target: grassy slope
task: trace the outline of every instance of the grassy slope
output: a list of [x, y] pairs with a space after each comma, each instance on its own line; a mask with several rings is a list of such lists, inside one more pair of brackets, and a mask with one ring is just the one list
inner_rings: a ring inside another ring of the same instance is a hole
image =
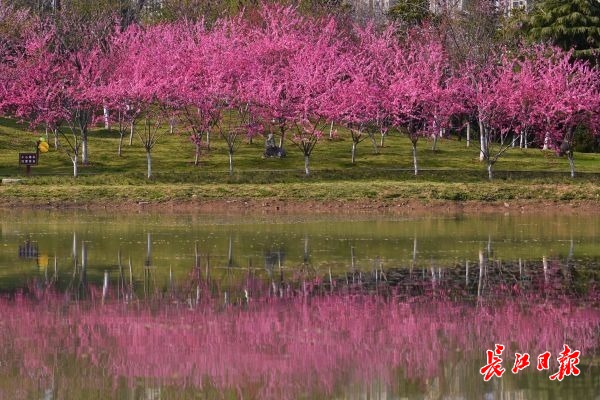
[[[339, 141], [324, 140], [318, 144], [311, 160], [313, 172], [310, 178], [304, 178], [302, 153], [287, 143], [288, 157], [284, 159], [262, 159], [263, 140], [257, 140], [252, 144], [241, 141], [234, 159], [235, 174], [231, 176], [227, 173], [228, 159], [223, 141], [213, 136], [211, 152], [202, 155], [200, 167], [191, 164], [194, 149], [185, 134], [166, 136], [155, 147], [153, 169], [156, 177], [151, 181], [145, 180], [146, 158], [138, 138], [134, 136], [134, 145], [129, 147], [126, 138], [122, 157], [117, 156], [117, 134], [95, 129], [90, 138], [90, 166], [80, 168], [81, 176], [77, 179], [71, 178], [72, 166], [65, 153], [52, 151], [41, 156], [40, 165], [33, 168], [32, 177], [23, 184], [0, 186], [0, 200], [11, 203], [22, 201], [27, 203], [66, 202], [108, 202], [114, 199], [140, 201], [188, 200], [194, 198], [276, 198], [294, 200], [362, 199], [369, 198], [381, 200], [400, 199], [432, 199], [492, 201], [513, 199], [596, 200], [600, 198], [600, 154], [576, 154], [576, 165], [580, 175], [575, 181], [568, 178], [568, 161], [537, 149], [522, 150], [517, 148], [509, 150], [496, 165], [497, 181], [487, 182], [484, 166], [478, 160], [477, 142], [469, 148], [455, 139], [440, 141], [436, 152], [431, 150], [431, 142], [423, 140], [419, 145], [420, 167], [424, 170], [417, 179], [411, 174], [412, 158], [408, 140], [398, 135], [389, 136], [380, 154], [373, 154], [370, 142], [364, 141], [358, 147], [356, 166], [350, 164], [351, 139], [342, 131]], [[11, 121], [0, 119], [0, 177], [23, 177], [25, 168], [17, 166], [17, 152], [33, 151], [36, 136]]]

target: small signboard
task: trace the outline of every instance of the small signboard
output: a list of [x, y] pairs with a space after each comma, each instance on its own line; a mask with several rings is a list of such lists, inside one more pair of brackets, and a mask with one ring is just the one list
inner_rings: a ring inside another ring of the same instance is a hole
[[39, 252], [37, 243], [27, 241], [25, 244], [19, 245], [19, 258], [28, 259], [38, 258]]
[[38, 157], [37, 153], [19, 153], [19, 164], [29, 166], [38, 164]]

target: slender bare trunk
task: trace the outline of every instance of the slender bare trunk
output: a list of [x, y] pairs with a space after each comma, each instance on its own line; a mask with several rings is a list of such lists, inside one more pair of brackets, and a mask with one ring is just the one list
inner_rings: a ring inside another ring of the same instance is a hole
[[573, 152], [571, 149], [567, 154], [569, 162], [571, 178], [575, 178], [576, 174], [574, 160]]
[[118, 149], [118, 156], [121, 157], [122, 155], [122, 145], [124, 137], [124, 132], [122, 131], [121, 130], [120, 135]]
[[147, 177], [149, 180], [152, 176], [152, 163], [151, 150], [149, 149], [146, 150], [147, 160]]
[[194, 165], [197, 166], [198, 166], [199, 162], [200, 150], [200, 145], [201, 144], [197, 143], [195, 145], [195, 152]]
[[55, 150], [57, 150], [59, 146], [58, 134], [58, 130], [56, 129], [53, 130], [54, 138], [54, 146]]
[[135, 124], [134, 120], [132, 120], [130, 126], [130, 133], [129, 142], [129, 146], [132, 146], [133, 142], [134, 128]]
[[305, 172], [306, 176], [308, 176], [310, 175], [309, 162], [309, 156], [307, 155], [304, 156], [305, 164]]
[[233, 154], [230, 150], [229, 153], [229, 172], [231, 176], [233, 173]]
[[210, 150], [210, 131], [207, 131], [206, 134], [206, 141], [207, 147], [206, 145], [207, 150]]
[[486, 158], [487, 150], [487, 137], [483, 123], [480, 120], [479, 124], [480, 132], [480, 158], [479, 156], [480, 161], [482, 161]]
[[470, 147], [471, 137], [471, 124], [469, 121], [467, 124], [466, 136], [467, 134], [466, 140], [467, 144], [465, 145], [468, 147]]
[[488, 177], [490, 181], [493, 179], [493, 164], [492, 162], [488, 160], [487, 169], [488, 173]]
[[82, 163], [83, 165], [87, 165], [89, 164], [88, 153], [88, 133], [86, 129], [83, 129], [82, 134]]
[[417, 176], [418, 174], [418, 167], [417, 152], [416, 141], [412, 141], [413, 162], [414, 168], [414, 175]]
[[105, 129], [110, 131], [109, 112], [108, 106], [104, 104], [103, 109], [103, 113], [104, 125]]
[[356, 143], [354, 140], [352, 144], [351, 157], [351, 163], [354, 164], [355, 164], [355, 159], [356, 147]]
[[333, 139], [333, 127], [334, 123], [332, 120], [330, 127], [329, 138], [330, 140]]
[[519, 147], [520, 148], [522, 149], [524, 146], [524, 134], [521, 130], [520, 134]]
[[384, 146], [384, 144], [386, 133], [381, 133], [380, 146], [382, 149]]
[[370, 138], [372, 143], [373, 149], [373, 153], [375, 154], [379, 154], [379, 148], [378, 148], [374, 134], [370, 134]]
[[543, 150], [548, 150], [549, 148], [549, 140], [550, 138], [548, 133], [546, 133], [544, 139]]
[[75, 154], [72, 159], [73, 167], [73, 175], [74, 177], [78, 177], [78, 156], [79, 155]]

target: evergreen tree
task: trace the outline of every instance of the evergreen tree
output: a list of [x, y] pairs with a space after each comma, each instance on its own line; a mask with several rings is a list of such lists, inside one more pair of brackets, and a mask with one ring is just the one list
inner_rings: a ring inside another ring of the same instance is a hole
[[539, 40], [548, 40], [566, 50], [573, 48], [575, 52], [575, 57], [591, 59], [597, 59], [600, 46], [600, 2], [596, 0], [543, 0], [536, 5], [530, 17], [530, 34], [532, 38]]

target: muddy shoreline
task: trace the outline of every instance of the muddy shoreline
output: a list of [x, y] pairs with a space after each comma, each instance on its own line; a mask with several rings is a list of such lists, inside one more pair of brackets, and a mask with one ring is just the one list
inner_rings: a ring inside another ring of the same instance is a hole
[[16, 210], [20, 211], [33, 210], [81, 210], [127, 212], [197, 213], [244, 214], [248, 213], [269, 214], [304, 214], [308, 213], [349, 215], [358, 214], [391, 214], [395, 215], [412, 214], [495, 214], [499, 213], [556, 214], [600, 214], [600, 201], [561, 201], [523, 200], [494, 202], [474, 201], [426, 200], [402, 200], [388, 201], [375, 199], [323, 201], [316, 200], [298, 201], [275, 199], [259, 199], [239, 198], [237, 199], [199, 199], [180, 201], [122, 201], [117, 204], [107, 204], [103, 202], [71, 202], [55, 203], [12, 200], [3, 202], [0, 206], [1, 211]]

